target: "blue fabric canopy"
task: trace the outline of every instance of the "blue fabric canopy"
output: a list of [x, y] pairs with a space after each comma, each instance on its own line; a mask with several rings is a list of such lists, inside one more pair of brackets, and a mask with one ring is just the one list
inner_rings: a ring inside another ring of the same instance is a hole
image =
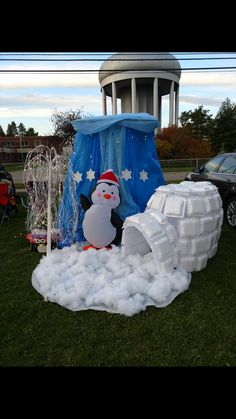
[[[154, 130], [158, 125], [157, 118], [145, 113], [125, 114], [86, 118], [71, 122], [76, 132], [74, 150], [71, 156], [72, 172], [68, 172], [65, 185], [63, 198], [59, 209], [58, 226], [67, 242], [79, 241], [84, 240], [82, 225], [84, 213], [80, 203], [80, 194], [83, 194], [89, 198], [101, 174], [111, 168], [119, 178], [121, 202], [119, 206], [115, 211], [123, 220], [128, 216], [144, 211], [148, 200], [157, 187], [164, 184], [164, 179], [158, 158], [154, 138]], [[78, 227], [72, 238], [71, 231], [67, 229], [68, 221], [71, 217], [70, 192], [71, 182], [76, 182], [76, 193], [79, 211], [78, 216]]]
[[158, 127], [158, 123], [156, 118], [146, 113], [140, 113], [136, 114], [132, 113], [127, 113], [123, 114], [106, 116], [84, 118], [79, 120], [72, 121], [72, 125], [75, 130], [81, 134], [88, 135], [100, 132], [110, 127], [115, 124], [119, 124], [119, 126], [127, 127], [147, 133], [151, 133], [154, 129]]

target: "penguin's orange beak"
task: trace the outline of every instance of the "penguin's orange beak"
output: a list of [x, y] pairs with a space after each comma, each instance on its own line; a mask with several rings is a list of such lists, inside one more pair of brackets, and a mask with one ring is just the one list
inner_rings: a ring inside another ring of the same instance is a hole
[[111, 195], [109, 194], [104, 194], [104, 196], [106, 199], [110, 199], [111, 197]]

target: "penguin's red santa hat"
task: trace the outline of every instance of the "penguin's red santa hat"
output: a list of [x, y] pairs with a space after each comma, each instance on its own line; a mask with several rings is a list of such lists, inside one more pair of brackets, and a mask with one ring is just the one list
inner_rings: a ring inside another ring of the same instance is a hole
[[97, 184], [104, 182], [105, 183], [110, 183], [116, 185], [118, 187], [119, 187], [119, 183], [118, 176], [110, 169], [109, 169], [100, 176], [97, 182]]

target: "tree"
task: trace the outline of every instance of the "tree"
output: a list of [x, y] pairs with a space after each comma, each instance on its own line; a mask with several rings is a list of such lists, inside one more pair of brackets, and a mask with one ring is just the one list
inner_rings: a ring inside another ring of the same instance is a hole
[[26, 128], [23, 123], [20, 123], [17, 128], [18, 130], [18, 134], [22, 136], [25, 136], [26, 134]]
[[38, 136], [38, 132], [35, 132], [34, 129], [35, 128], [29, 127], [26, 132], [25, 135], [28, 136]]
[[18, 135], [18, 132], [16, 124], [13, 120], [9, 125], [8, 123], [7, 129], [6, 136], [10, 136], [9, 137]]
[[214, 120], [210, 114], [208, 116], [209, 110], [204, 110], [202, 105], [192, 111], [182, 112], [179, 119], [182, 127], [191, 129], [192, 134], [192, 138], [195, 139], [202, 140], [207, 139], [211, 139], [214, 124]]
[[5, 137], [5, 133], [1, 125], [0, 126], [0, 137]]
[[231, 102], [229, 98], [226, 98], [223, 102], [215, 118], [215, 124], [213, 132], [212, 141], [212, 146], [216, 152], [221, 151], [230, 152], [236, 150], [236, 105]]
[[[193, 138], [192, 134], [190, 129], [181, 127], [172, 126], [167, 128], [163, 128], [157, 135], [157, 151], [160, 159], [168, 158], [177, 159], [189, 158], [206, 157], [211, 157], [213, 153], [212, 152], [210, 144], [208, 141], [201, 141]], [[168, 143], [169, 147], [165, 144]]]
[[157, 138], [156, 142], [157, 150], [158, 155], [160, 159], [168, 159], [172, 157], [172, 147], [171, 143], [165, 140], [161, 140]]
[[76, 132], [73, 127], [71, 123], [74, 120], [81, 119], [84, 115], [83, 107], [81, 108], [76, 110], [72, 110], [72, 109], [64, 111], [65, 112], [55, 110], [52, 115], [50, 119], [54, 126], [54, 135], [56, 135], [60, 137], [64, 140], [66, 144], [71, 144], [73, 140], [73, 138]]

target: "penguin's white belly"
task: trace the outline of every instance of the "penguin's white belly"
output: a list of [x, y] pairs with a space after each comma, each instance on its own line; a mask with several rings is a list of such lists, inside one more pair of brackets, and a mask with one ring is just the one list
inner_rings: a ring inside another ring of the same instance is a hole
[[82, 224], [84, 236], [89, 243], [94, 246], [99, 248], [104, 247], [110, 244], [114, 239], [116, 235], [116, 230], [111, 223], [111, 208], [99, 205], [93, 204], [85, 213], [84, 219]]

